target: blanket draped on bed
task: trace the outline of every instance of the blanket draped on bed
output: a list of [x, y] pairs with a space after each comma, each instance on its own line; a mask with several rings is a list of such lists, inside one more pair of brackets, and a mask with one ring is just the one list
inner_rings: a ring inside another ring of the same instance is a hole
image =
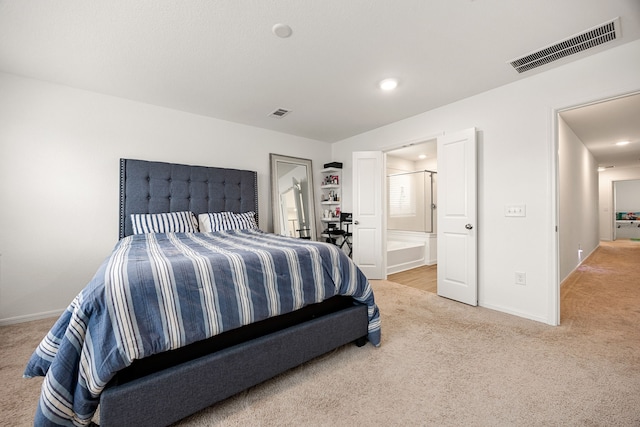
[[25, 377], [45, 376], [35, 421], [35, 425], [88, 425], [97, 409], [100, 393], [117, 372], [131, 364], [133, 360], [180, 347], [244, 325], [289, 312], [337, 295], [347, 295], [368, 306], [369, 324], [369, 341], [377, 347], [380, 342], [380, 322], [371, 287], [363, 274], [342, 251], [333, 245], [279, 236], [256, 230], [237, 230], [213, 233], [178, 233], [134, 235], [121, 239], [85, 289], [77, 296], [34, 352], [25, 370]]

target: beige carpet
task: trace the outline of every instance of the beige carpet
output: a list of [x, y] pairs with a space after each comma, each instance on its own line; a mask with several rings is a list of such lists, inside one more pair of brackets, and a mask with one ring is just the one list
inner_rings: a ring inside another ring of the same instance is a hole
[[[396, 425], [431, 426], [639, 426], [640, 421], [640, 301], [639, 280], [640, 244], [625, 247], [602, 245], [563, 285], [562, 326], [553, 327], [486, 309], [471, 307], [438, 297], [434, 294], [384, 281], [372, 282], [382, 314], [383, 340], [381, 348], [346, 346], [203, 411], [177, 424], [181, 426], [333, 426]], [[30, 425], [41, 379], [24, 380], [20, 378], [26, 358], [50, 325], [50, 320], [0, 328], [1, 425]]]

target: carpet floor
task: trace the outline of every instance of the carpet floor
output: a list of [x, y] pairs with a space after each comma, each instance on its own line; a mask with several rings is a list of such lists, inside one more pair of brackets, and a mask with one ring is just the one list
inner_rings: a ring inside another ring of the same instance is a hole
[[[200, 412], [180, 422], [175, 426], [363, 426], [367, 425], [458, 426], [640, 426], [640, 282], [639, 278], [640, 242], [632, 242], [626, 245], [602, 244], [562, 285], [561, 326], [554, 327], [480, 307], [472, 307], [439, 297], [432, 293], [386, 281], [373, 281], [372, 285], [382, 316], [383, 340], [380, 348], [347, 345]], [[0, 328], [0, 394], [0, 426], [31, 425], [42, 379], [21, 379], [27, 358], [54, 321], [49, 319]]]

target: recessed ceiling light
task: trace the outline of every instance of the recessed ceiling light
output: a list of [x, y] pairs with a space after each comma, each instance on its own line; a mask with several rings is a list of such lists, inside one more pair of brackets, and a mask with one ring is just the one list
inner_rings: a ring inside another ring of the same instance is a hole
[[630, 141], [619, 141], [621, 142], [617, 142], [616, 145], [621, 146], [626, 145], [630, 143]]
[[387, 91], [394, 90], [398, 85], [398, 80], [394, 78], [388, 78], [383, 80], [379, 83], [380, 90], [381, 89]]
[[279, 23], [275, 24], [272, 28], [272, 32], [277, 36], [281, 38], [287, 38], [291, 36], [292, 32], [292, 31], [291, 27], [285, 24]]
[[419, 157], [419, 159], [423, 159], [427, 158], [427, 155], [423, 154], [421, 154], [417, 157]]

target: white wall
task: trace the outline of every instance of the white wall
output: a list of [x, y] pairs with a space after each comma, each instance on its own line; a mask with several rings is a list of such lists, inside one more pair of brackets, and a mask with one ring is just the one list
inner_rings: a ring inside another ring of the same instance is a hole
[[[344, 201], [345, 209], [349, 209], [352, 184], [350, 178], [352, 152], [362, 150], [381, 150], [407, 142], [429, 139], [435, 135], [473, 127], [478, 128], [478, 207], [479, 211], [478, 240], [478, 265], [479, 305], [549, 323], [555, 323], [557, 304], [557, 280], [555, 246], [555, 219], [554, 114], [555, 110], [640, 90], [640, 40], [591, 56], [502, 87], [333, 144], [333, 158], [345, 162]], [[503, 207], [508, 204], [526, 204], [526, 218], [505, 218]], [[527, 286], [514, 285], [514, 271], [526, 272]]]
[[599, 242], [598, 211], [598, 181], [597, 162], [578, 137], [562, 118], [558, 120], [558, 170], [559, 228], [559, 275], [560, 281], [564, 280], [579, 264], [585, 258], [598, 247]]
[[269, 152], [312, 159], [315, 171], [331, 158], [330, 144], [88, 92], [0, 73], [0, 226], [0, 324], [58, 314], [89, 281], [99, 265], [110, 252], [118, 238], [118, 208], [119, 158], [130, 158], [256, 170], [258, 174], [260, 227], [272, 231], [269, 164]]
[[615, 212], [640, 212], [640, 180], [626, 180], [624, 181], [619, 181], [614, 183], [615, 191]]
[[620, 181], [636, 180], [640, 179], [640, 167], [632, 167], [630, 168], [614, 168], [605, 170], [599, 174], [599, 209], [600, 213], [599, 220], [600, 240], [607, 241], [613, 240], [613, 229], [615, 210], [613, 195], [613, 182]]

